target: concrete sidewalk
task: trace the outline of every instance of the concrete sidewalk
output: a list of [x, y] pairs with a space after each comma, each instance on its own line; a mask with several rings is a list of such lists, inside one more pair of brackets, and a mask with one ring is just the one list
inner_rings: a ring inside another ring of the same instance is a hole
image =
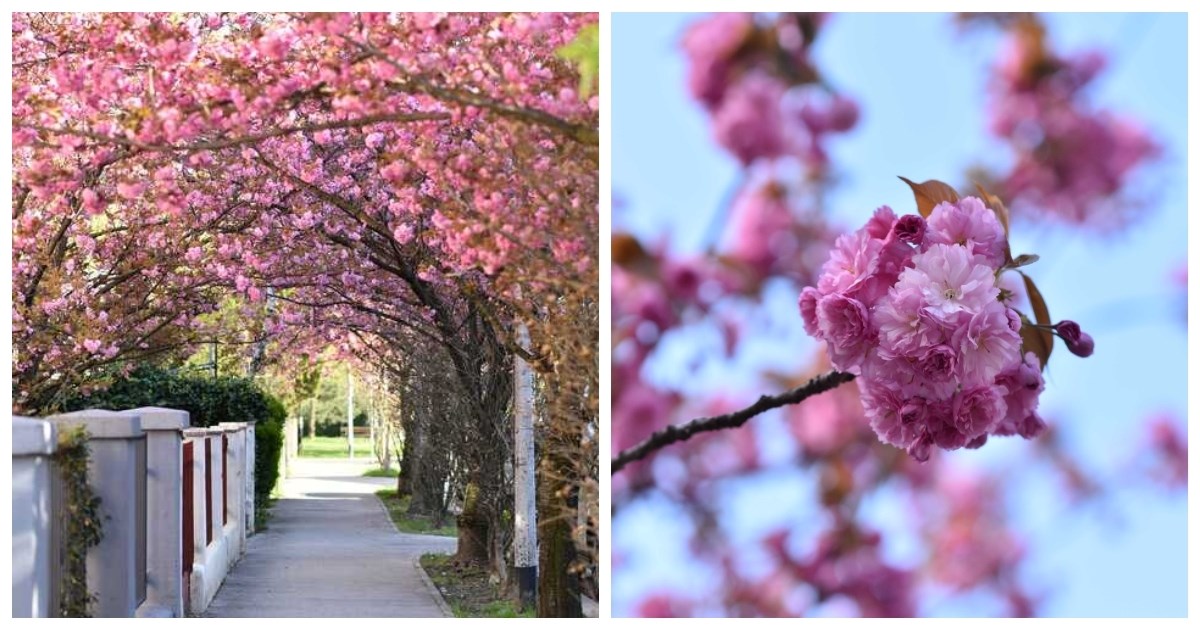
[[395, 482], [387, 479], [360, 477], [374, 462], [342, 459], [299, 459], [292, 478], [283, 481], [283, 497], [275, 505], [268, 529], [248, 538], [246, 554], [231, 572], [204, 616], [213, 617], [444, 617], [438, 598], [416, 565], [416, 558], [427, 552], [454, 552], [456, 542], [453, 538], [398, 533], [373, 492]]

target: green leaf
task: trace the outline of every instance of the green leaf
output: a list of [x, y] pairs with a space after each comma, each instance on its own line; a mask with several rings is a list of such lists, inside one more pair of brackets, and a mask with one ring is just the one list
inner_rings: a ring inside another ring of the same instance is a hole
[[598, 87], [600, 61], [599, 24], [591, 24], [580, 29], [573, 40], [556, 51], [556, 55], [562, 59], [575, 65], [580, 77], [578, 92], [580, 100], [587, 100]]
[[923, 218], [928, 218], [935, 207], [942, 202], [956, 202], [959, 198], [957, 192], [949, 185], [937, 180], [928, 180], [918, 184], [904, 177], [898, 177], [907, 184], [913, 191], [919, 213]]

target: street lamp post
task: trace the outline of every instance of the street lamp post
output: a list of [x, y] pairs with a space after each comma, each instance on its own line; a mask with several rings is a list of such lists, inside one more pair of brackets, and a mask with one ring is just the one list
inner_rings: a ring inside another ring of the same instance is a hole
[[353, 410], [354, 382], [352, 372], [348, 371], [347, 417], [349, 451], [350, 460], [354, 458], [354, 435]]

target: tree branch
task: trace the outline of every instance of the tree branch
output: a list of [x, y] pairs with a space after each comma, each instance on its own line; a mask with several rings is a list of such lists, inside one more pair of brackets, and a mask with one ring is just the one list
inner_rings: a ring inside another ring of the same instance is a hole
[[197, 142], [190, 144], [164, 144], [146, 143], [122, 137], [97, 133], [85, 129], [57, 128], [21, 122], [15, 122], [14, 126], [55, 135], [75, 136], [100, 142], [105, 142], [152, 152], [163, 152], [215, 150], [255, 143], [268, 139], [298, 133], [368, 126], [373, 124], [449, 120], [452, 114], [445, 112], [413, 112], [409, 113], [391, 113], [368, 115], [351, 119], [329, 121], [304, 125], [284, 125], [258, 133]]
[[736, 412], [718, 416], [695, 419], [680, 425], [670, 425], [656, 432], [640, 443], [619, 453], [612, 461], [611, 474], [615, 474], [629, 463], [643, 459], [650, 454], [669, 445], [686, 440], [699, 433], [739, 427], [752, 418], [768, 410], [801, 402], [808, 398], [832, 389], [855, 378], [854, 374], [833, 371], [813, 378], [804, 385], [775, 396], [763, 395], [752, 405]]
[[465, 89], [438, 85], [423, 77], [408, 74], [408, 69], [388, 56], [386, 52], [367, 42], [358, 41], [347, 36], [342, 36], [344, 40], [356, 46], [367, 54], [372, 55], [397, 70], [405, 78], [388, 81], [391, 86], [426, 94], [441, 100], [482, 108], [493, 112], [500, 116], [528, 124], [545, 127], [563, 135], [581, 144], [599, 148], [599, 131], [589, 125], [571, 122], [539, 109], [506, 104], [482, 94]]

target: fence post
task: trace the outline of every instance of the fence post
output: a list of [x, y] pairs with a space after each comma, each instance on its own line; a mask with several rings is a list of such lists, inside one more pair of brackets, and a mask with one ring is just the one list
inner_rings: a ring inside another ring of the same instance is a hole
[[138, 569], [144, 554], [143, 523], [139, 523], [139, 509], [144, 503], [144, 487], [137, 478], [145, 472], [137, 470], [145, 437], [137, 414], [91, 409], [47, 417], [60, 431], [81, 426], [88, 431], [90, 455], [88, 467], [89, 482], [101, 502], [101, 513], [104, 517], [102, 541], [87, 553], [87, 587], [96, 597], [94, 614], [99, 617], [132, 617], [140, 601], [139, 590], [145, 579]]
[[192, 466], [193, 498], [192, 509], [193, 557], [184, 561], [192, 563], [189, 589], [189, 606], [188, 613], [202, 612], [207, 606], [206, 593], [208, 531], [210, 520], [206, 497], [207, 454], [209, 430], [202, 428], [194, 428], [183, 431], [185, 438], [192, 442]]
[[290, 477], [294, 463], [298, 456], [299, 442], [300, 423], [298, 419], [294, 417], [290, 417], [285, 421], [284, 430], [284, 447], [283, 468], [280, 478], [283, 479]]
[[48, 617], [51, 613], [51, 561], [50, 458], [57, 446], [55, 427], [50, 423], [29, 418], [14, 417], [12, 429], [12, 524], [12, 570], [13, 576], [12, 617]]
[[[230, 565], [228, 543], [225, 534], [224, 524], [225, 518], [225, 454], [225, 443], [226, 437], [223, 430], [217, 427], [210, 427], [208, 441], [211, 488], [210, 512], [212, 539], [206, 564], [214, 585], [218, 585], [223, 581]], [[210, 601], [216, 590], [215, 586], [207, 597]]]
[[226, 496], [228, 517], [225, 522], [231, 538], [229, 542], [231, 565], [244, 553], [246, 536], [245, 523], [245, 456], [246, 434], [245, 423], [231, 422], [218, 425], [224, 430], [228, 446], [227, 468], [225, 481], [227, 490]]
[[245, 526], [248, 534], [253, 534], [256, 530], [256, 422], [246, 422], [246, 472]]
[[153, 407], [129, 410], [141, 417], [142, 428], [147, 437], [147, 576], [146, 601], [137, 611], [138, 617], [183, 617], [182, 552], [182, 431], [190, 426], [189, 415], [186, 411]]

